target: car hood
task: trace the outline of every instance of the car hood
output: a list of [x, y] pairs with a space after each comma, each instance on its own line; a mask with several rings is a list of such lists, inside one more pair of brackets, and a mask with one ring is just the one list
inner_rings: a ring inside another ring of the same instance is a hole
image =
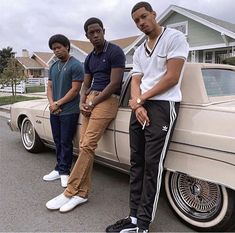
[[46, 99], [38, 99], [40, 100], [35, 100], [25, 101], [14, 103], [12, 106], [12, 108], [23, 108], [38, 109], [46, 108], [46, 107], [48, 104], [48, 100]]

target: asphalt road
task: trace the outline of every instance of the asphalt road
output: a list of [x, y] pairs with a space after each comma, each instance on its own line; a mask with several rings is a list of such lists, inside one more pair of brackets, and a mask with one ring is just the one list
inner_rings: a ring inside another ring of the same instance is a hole
[[[63, 192], [63, 190], [58, 180], [53, 182], [43, 182], [42, 177], [54, 167], [55, 159], [54, 152], [49, 150], [39, 154], [32, 154], [25, 151], [22, 145], [19, 133], [15, 132], [11, 132], [6, 124], [6, 118], [0, 115], [0, 232], [104, 232], [105, 227], [117, 220], [128, 215], [128, 198], [129, 194], [128, 175], [117, 172], [105, 167], [95, 164], [93, 174], [93, 187], [88, 202], [68, 213], [62, 214], [57, 211], [50, 211], [46, 209], [45, 204], [50, 199]], [[164, 191], [161, 194], [155, 221], [151, 225], [151, 232], [195, 232], [179, 221], [168, 206]]]

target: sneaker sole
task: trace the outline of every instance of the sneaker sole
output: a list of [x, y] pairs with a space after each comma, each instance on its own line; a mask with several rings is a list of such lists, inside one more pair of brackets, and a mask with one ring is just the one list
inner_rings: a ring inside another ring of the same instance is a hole
[[61, 178], [59, 177], [58, 177], [51, 179], [46, 179], [48, 178], [45, 179], [43, 178], [44, 181], [53, 181]]
[[62, 213], [66, 213], [71, 211], [77, 207], [78, 206], [80, 206], [86, 203], [88, 200], [85, 201], [75, 206], [74, 207], [64, 211], [59, 209], [59, 212]]
[[138, 227], [133, 227], [135, 228], [128, 228], [121, 231], [119, 232], [122, 233], [128, 233], [126, 232], [130, 233], [131, 231], [136, 232], [136, 231]]

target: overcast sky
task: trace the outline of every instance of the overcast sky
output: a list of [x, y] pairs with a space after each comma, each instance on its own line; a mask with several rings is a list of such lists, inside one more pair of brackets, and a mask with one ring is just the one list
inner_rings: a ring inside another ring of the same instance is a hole
[[[30, 52], [49, 52], [48, 43], [49, 37], [58, 33], [66, 35], [69, 39], [86, 40], [84, 35], [83, 24], [90, 17], [98, 17], [103, 21], [106, 32], [106, 39], [111, 40], [140, 34], [132, 20], [130, 14], [132, 7], [140, 0], [0, 0], [0, 49], [10, 46], [17, 52], [17, 56], [21, 56], [21, 50], [26, 49]], [[234, 12], [235, 0], [148, 0], [159, 16], [172, 4], [187, 8], [191, 10], [197, 11], [235, 24], [235, 16]]]

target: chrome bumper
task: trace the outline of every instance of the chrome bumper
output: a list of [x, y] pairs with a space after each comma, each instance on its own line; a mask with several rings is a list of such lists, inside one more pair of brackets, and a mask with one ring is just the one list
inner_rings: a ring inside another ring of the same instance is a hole
[[14, 131], [12, 125], [11, 124], [11, 120], [9, 118], [7, 121], [7, 124], [11, 130], [12, 131]]

